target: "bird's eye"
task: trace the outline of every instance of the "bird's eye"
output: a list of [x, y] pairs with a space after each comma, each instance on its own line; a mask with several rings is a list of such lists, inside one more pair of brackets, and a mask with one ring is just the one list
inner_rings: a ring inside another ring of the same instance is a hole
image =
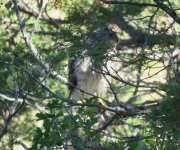
[[113, 33], [108, 34], [112, 37], [113, 37]]

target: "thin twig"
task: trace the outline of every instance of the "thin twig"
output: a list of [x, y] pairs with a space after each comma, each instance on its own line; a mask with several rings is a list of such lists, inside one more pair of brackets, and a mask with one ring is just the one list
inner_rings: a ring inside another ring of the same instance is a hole
[[96, 132], [99, 133], [106, 129], [110, 124], [111, 126], [111, 124], [114, 120], [115, 118], [116, 120], [117, 114], [114, 115], [114, 116], [101, 127], [99, 129], [98, 128]]

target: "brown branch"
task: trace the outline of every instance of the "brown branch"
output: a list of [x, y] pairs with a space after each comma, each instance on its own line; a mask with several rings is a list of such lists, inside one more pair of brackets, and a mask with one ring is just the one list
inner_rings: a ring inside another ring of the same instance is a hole
[[180, 17], [178, 17], [175, 11], [167, 6], [168, 5], [163, 4], [163, 2], [161, 1], [157, 1], [157, 6], [163, 10], [165, 12], [171, 17], [175, 20], [174, 21], [180, 25]]
[[[104, 74], [109, 76], [116, 80], [121, 82], [127, 85], [135, 87], [150, 88], [159, 88], [155, 85], [157, 84], [147, 83], [149, 85], [137, 85], [133, 82], [134, 83], [125, 80], [120, 77], [117, 71], [112, 68], [114, 72], [115, 72], [117, 76], [113, 75], [107, 71], [103, 70], [103, 72]], [[97, 70], [95, 71], [102, 74], [102, 72], [101, 72]]]
[[15, 110], [14, 109], [13, 113], [9, 114], [8, 118], [6, 119], [3, 127], [0, 133], [0, 142], [1, 140], [7, 132], [8, 131], [8, 127], [10, 122], [12, 119], [20, 110], [24, 105], [25, 101], [25, 97], [24, 96], [22, 104]]
[[[40, 14], [32, 9], [28, 9], [30, 8], [26, 5], [27, 6], [22, 6], [21, 4], [17, 4], [18, 7], [20, 11], [29, 15], [37, 18], [39, 15]], [[58, 28], [59, 28], [60, 24], [59, 23], [63, 21], [58, 19], [53, 19], [48, 17], [44, 15], [41, 15], [39, 19], [48, 23]]]
[[114, 115], [114, 116], [101, 127], [99, 129], [98, 128], [96, 132], [98, 133], [104, 130], [110, 125], [111, 125], [111, 124], [114, 120], [115, 118], [116, 120], [117, 114]]
[[159, 8], [165, 12], [172, 18], [174, 19], [174, 21], [180, 25], [180, 17], [178, 17], [175, 11], [171, 8], [164, 4], [163, 3], [161, 0], [158, 0], [157, 3], [158, 4], [146, 3], [130, 2], [126, 2], [118, 0], [101, 0], [103, 3], [108, 4], [120, 4], [125, 5], [123, 4], [127, 5], [131, 5], [141, 7], [154, 7]]
[[131, 110], [124, 111], [120, 110], [119, 111], [117, 107], [113, 107], [103, 106], [92, 103], [79, 103], [75, 101], [71, 100], [68, 99], [60, 95], [58, 95], [55, 93], [40, 81], [31, 74], [26, 70], [24, 70], [25, 72], [29, 74], [30, 77], [31, 75], [31, 79], [32, 78], [47, 91], [55, 98], [56, 98], [62, 101], [63, 102], [68, 104], [72, 106], [78, 106], [85, 107], [85, 106], [89, 107], [93, 107], [98, 109], [107, 111], [115, 113], [119, 115], [126, 116], [135, 116], [145, 114], [142, 112], [143, 113], [139, 112], [135, 112]]
[[131, 2], [126, 2], [118, 0], [101, 0], [103, 3], [108, 4], [119, 4], [132, 5], [140, 7], [146, 7], [150, 6], [153, 7], [157, 7], [157, 5], [156, 4], [146, 3]]

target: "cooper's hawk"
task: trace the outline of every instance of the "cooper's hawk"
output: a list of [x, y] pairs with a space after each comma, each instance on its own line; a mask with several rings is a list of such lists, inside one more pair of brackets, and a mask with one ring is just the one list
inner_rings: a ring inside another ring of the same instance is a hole
[[[93, 61], [93, 57], [86, 56], [83, 58], [79, 58], [71, 59], [69, 62], [69, 81], [75, 86], [69, 86], [70, 93], [69, 98], [73, 100], [77, 100], [81, 98], [90, 98], [91, 96], [79, 90], [80, 89], [88, 93], [95, 94], [97, 93], [100, 94], [106, 91], [108, 86], [108, 85], [107, 81], [102, 74], [97, 72], [94, 70], [96, 67]], [[115, 51], [115, 45], [117, 44], [118, 40], [118, 35], [120, 30], [117, 26], [113, 24], [109, 24], [104, 27], [98, 29], [94, 31], [87, 41], [87, 49], [82, 50], [82, 53], [87, 53], [85, 52], [92, 51], [90, 52], [96, 51], [95, 55], [98, 55], [97, 51], [100, 50], [96, 47], [102, 48], [100, 47], [106, 45], [110, 48], [105, 52], [107, 52], [107, 56]], [[110, 61], [107, 61], [106, 64], [107, 68], [111, 70], [115, 66], [114, 62]], [[103, 69], [103, 67], [100, 68]]]

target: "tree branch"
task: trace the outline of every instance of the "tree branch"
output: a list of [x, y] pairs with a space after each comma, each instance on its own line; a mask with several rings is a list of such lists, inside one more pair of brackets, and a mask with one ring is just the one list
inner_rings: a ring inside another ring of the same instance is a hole
[[99, 133], [106, 129], [110, 124], [111, 126], [111, 124], [114, 120], [115, 118], [116, 120], [117, 114], [114, 115], [114, 116], [101, 127], [99, 129], [98, 128], [96, 132]]
[[108, 4], [120, 4], [125, 5], [123, 4], [127, 5], [131, 5], [141, 7], [158, 7], [160, 8], [165, 12], [172, 18], [174, 19], [174, 21], [180, 25], [180, 17], [178, 17], [175, 11], [171, 8], [164, 4], [163, 5], [163, 1], [159, 0], [157, 2], [157, 4], [146, 3], [130, 2], [125, 2], [118, 0], [101, 0], [103, 3]]
[[103, 3], [108, 4], [122, 4], [123, 6], [123, 4], [127, 5], [131, 5], [141, 7], [149, 7], [149, 6], [153, 7], [157, 7], [157, 5], [156, 4], [146, 3], [131, 2], [126, 2], [119, 0], [101, 0]]
[[157, 6], [163, 10], [165, 12], [171, 17], [175, 20], [174, 21], [180, 25], [180, 17], [178, 17], [175, 11], [171, 8], [164, 4], [163, 5], [163, 1], [157, 1]]
[[25, 101], [25, 98], [23, 98], [23, 101], [21, 105], [15, 110], [14, 109], [12, 113], [10, 112], [8, 113], [10, 113], [8, 117], [5, 121], [4, 125], [0, 133], [0, 142], [1, 140], [7, 132], [9, 124], [12, 119], [24, 105]]
[[[25, 13], [31, 16], [33, 16], [37, 18], [39, 15], [39, 13], [34, 10], [27, 5], [27, 4], [23, 6], [22, 4], [19, 4], [17, 5], [20, 11]], [[57, 28], [59, 28], [60, 25], [58, 24], [62, 22], [62, 20], [57, 19], [53, 19], [48, 17], [44, 15], [41, 15], [39, 19], [48, 23], [56, 27]]]

